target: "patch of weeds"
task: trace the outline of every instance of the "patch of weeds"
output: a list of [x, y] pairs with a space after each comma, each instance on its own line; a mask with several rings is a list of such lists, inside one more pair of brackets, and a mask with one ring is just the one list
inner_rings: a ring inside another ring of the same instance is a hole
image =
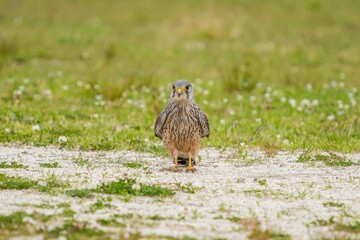
[[142, 168], [143, 166], [142, 164], [134, 161], [130, 162], [127, 162], [123, 164], [125, 167], [137, 169]]
[[55, 189], [61, 187], [66, 187], [67, 185], [60, 184], [57, 179], [55, 175], [53, 174], [49, 176], [44, 180], [39, 180], [35, 188], [36, 189], [42, 192], [46, 192], [49, 193], [53, 191]]
[[135, 179], [120, 179], [120, 180], [107, 183], [103, 183], [98, 186], [95, 190], [96, 192], [112, 194], [116, 194], [126, 196], [126, 195], [143, 196], [149, 196], [153, 197], [155, 196], [164, 197], [171, 196], [175, 194], [174, 192], [166, 188], [156, 185], [150, 185], [138, 184]]
[[192, 194], [197, 193], [195, 192], [201, 189], [200, 187], [196, 187], [191, 183], [186, 183], [186, 184], [184, 183], [178, 182], [174, 185], [176, 186], [176, 190], [179, 190], [186, 193], [190, 193]]
[[244, 193], [250, 194], [254, 194], [255, 196], [260, 198], [266, 196], [267, 196], [267, 194], [266, 190], [262, 189], [247, 189], [249, 190], [244, 190]]
[[266, 239], [281, 240], [290, 240], [291, 238], [289, 235], [281, 233], [275, 232], [273, 232], [269, 230], [263, 230], [261, 229], [259, 220], [255, 218], [247, 218], [239, 221], [244, 227], [244, 229], [250, 231], [250, 233], [248, 236], [249, 239], [258, 240]]
[[99, 198], [95, 203], [90, 206], [90, 211], [95, 212], [97, 210], [99, 210], [105, 208], [110, 208], [113, 206], [109, 203], [104, 203], [104, 201], [100, 200]]
[[18, 211], [19, 212], [15, 212], [9, 215], [4, 216], [0, 216], [0, 229], [5, 229], [10, 231], [17, 230], [18, 230], [19, 226], [19, 225], [23, 223], [23, 218], [28, 215], [24, 212]]
[[12, 161], [11, 163], [4, 162], [0, 162], [0, 168], [27, 168], [29, 167], [22, 164], [20, 164], [16, 162]]
[[94, 229], [88, 228], [87, 223], [83, 223], [81, 222], [75, 221], [71, 219], [66, 221], [65, 222], [62, 227], [58, 227], [49, 232], [45, 232], [45, 236], [49, 238], [61, 236], [65, 235], [69, 239], [93, 239], [91, 238], [97, 239], [100, 237], [106, 237], [107, 235], [105, 232], [97, 229]]
[[31, 180], [19, 177], [11, 177], [6, 175], [2, 173], [0, 173], [0, 189], [13, 189], [20, 190], [34, 188], [38, 185], [36, 181]]
[[50, 168], [58, 168], [59, 166], [58, 162], [54, 162], [52, 163], [42, 163], [38, 164], [41, 166], [39, 167]]
[[258, 185], [265, 186], [267, 185], [267, 180], [265, 179], [260, 179], [256, 181], [260, 184]]
[[70, 208], [71, 207], [67, 207], [63, 209], [63, 214], [62, 212], [63, 216], [68, 217], [72, 217], [77, 213]]
[[345, 206], [345, 205], [344, 203], [334, 202], [324, 202], [323, 205], [325, 207], [336, 207], [340, 208]]
[[317, 219], [317, 220], [312, 222], [313, 225], [318, 226], [328, 226], [333, 228], [334, 230], [357, 234], [358, 233], [360, 233], [360, 221], [356, 221], [352, 223], [347, 223], [339, 222], [335, 221], [333, 216], [327, 220], [321, 219]]
[[355, 165], [359, 165], [358, 164], [351, 161], [345, 157], [343, 157], [333, 153], [329, 153], [326, 155], [322, 154], [318, 154], [312, 155], [308, 153], [302, 153], [298, 158], [296, 162], [302, 163], [313, 162], [323, 162], [325, 165], [330, 166], [343, 167]]
[[227, 218], [229, 221], [235, 222], [239, 222], [243, 219], [242, 218], [234, 216]]
[[160, 216], [156, 214], [156, 215], [151, 216], [147, 219], [150, 219], [156, 221], [165, 220], [166, 218]]
[[88, 166], [90, 166], [91, 165], [89, 159], [87, 158], [83, 158], [81, 154], [80, 153], [78, 157], [73, 157], [72, 159], [75, 164], [81, 167]]
[[92, 198], [93, 196], [93, 194], [91, 190], [89, 189], [70, 189], [72, 190], [67, 190], [66, 189], [65, 194], [72, 197], [81, 198]]
[[122, 227], [126, 227], [126, 224], [118, 222], [116, 219], [112, 218], [110, 219], [97, 219], [97, 223], [98, 223], [104, 226], [111, 226]]

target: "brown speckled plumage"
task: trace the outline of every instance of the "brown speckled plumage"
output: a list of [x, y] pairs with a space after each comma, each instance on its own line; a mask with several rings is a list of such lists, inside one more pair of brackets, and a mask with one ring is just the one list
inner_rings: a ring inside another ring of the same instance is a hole
[[[204, 114], [196, 103], [193, 97], [193, 90], [190, 82], [183, 80], [179, 80], [174, 83], [170, 99], [165, 109], [160, 114], [157, 119], [155, 126], [155, 135], [163, 140], [164, 144], [168, 150], [175, 163], [175, 170], [178, 170], [177, 165], [177, 158], [193, 159], [197, 156], [201, 141], [201, 138], [208, 137], [210, 133], [208, 120], [206, 115]], [[191, 165], [190, 159], [187, 170], [192, 172], [196, 170]]]

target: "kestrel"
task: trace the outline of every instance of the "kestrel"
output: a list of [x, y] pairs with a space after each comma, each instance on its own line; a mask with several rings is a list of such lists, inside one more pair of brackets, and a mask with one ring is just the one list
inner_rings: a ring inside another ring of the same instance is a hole
[[186, 172], [195, 172], [196, 170], [193, 166], [193, 162], [198, 153], [202, 137], [209, 137], [210, 132], [208, 119], [206, 115], [202, 112], [200, 108], [196, 103], [194, 97], [193, 87], [190, 82], [183, 80], [177, 80], [172, 86], [171, 97], [167, 105], [157, 118], [154, 130], [156, 136], [163, 140], [164, 144], [174, 161], [175, 165], [171, 170], [176, 171], [180, 171], [178, 167], [178, 160], [187, 160]]

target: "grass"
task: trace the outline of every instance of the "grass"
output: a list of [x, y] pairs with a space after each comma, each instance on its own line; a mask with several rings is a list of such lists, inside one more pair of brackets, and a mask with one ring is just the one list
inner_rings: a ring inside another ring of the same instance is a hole
[[347, 223], [340, 221], [336, 221], [333, 216], [328, 219], [329, 220], [319, 219], [316, 221], [312, 222], [313, 225], [320, 226], [328, 226], [337, 231], [341, 231], [351, 233], [356, 234], [360, 233], [360, 221], [355, 221], [351, 223]]
[[171, 83], [180, 78], [189, 79], [194, 85], [196, 100], [209, 117], [211, 128], [211, 137], [203, 142], [204, 147], [230, 147], [239, 148], [241, 143], [262, 148], [269, 157], [283, 149], [292, 150], [311, 147], [327, 151], [356, 152], [360, 137], [359, 124], [360, 109], [358, 81], [360, 74], [359, 44], [360, 32], [354, 30], [360, 28], [359, 1], [346, 0], [341, 4], [334, 0], [324, 2], [310, 0], [290, 2], [284, 0], [278, 1], [199, 1], [191, 0], [168, 2], [160, 0], [143, 2], [125, 1], [92, 1], [85, 5], [68, 0], [59, 3], [41, 0], [23, 1], [20, 7], [10, 1], [1, 0], [0, 5], [1, 26], [0, 37], [0, 142], [4, 144], [16, 143], [39, 146], [56, 145], [68, 148], [93, 149], [128, 149], [163, 154], [167, 153], [163, 147], [158, 145], [152, 129], [157, 115], [166, 106]]
[[120, 179], [120, 180], [107, 183], [103, 183], [96, 188], [95, 191], [97, 192], [110, 194], [114, 194], [126, 196], [128, 195], [141, 196], [148, 196], [153, 197], [157, 196], [162, 197], [166, 197], [171, 196], [175, 194], [174, 192], [166, 188], [164, 188], [160, 186], [154, 185], [150, 185], [138, 184], [135, 179]]
[[38, 164], [41, 166], [39, 167], [50, 168], [58, 168], [59, 166], [58, 162], [54, 162], [52, 163], [42, 163]]
[[144, 166], [140, 163], [136, 162], [132, 161], [134, 162], [127, 162], [123, 164], [125, 167], [138, 169], [143, 167]]
[[15, 177], [7, 176], [6, 174], [0, 173], [0, 189], [18, 190], [31, 189], [35, 189], [42, 192], [52, 193], [52, 192], [61, 187], [67, 186], [64, 184], [59, 183], [54, 175], [47, 176], [45, 180], [41, 180], [37, 181], [28, 179], [27, 178]]
[[66, 189], [65, 194], [72, 197], [81, 198], [92, 198], [93, 196], [93, 194], [91, 190], [89, 189], [70, 189], [72, 190], [67, 190]]
[[18, 163], [13, 161], [13, 162], [10, 163], [6, 162], [0, 162], [0, 168], [27, 168], [27, 166]]
[[310, 153], [306, 152], [301, 154], [298, 158], [296, 162], [305, 163], [318, 162], [322, 162], [327, 166], [344, 167], [356, 165], [359, 165], [360, 163], [356, 163], [351, 161], [345, 157], [339, 155], [334, 153], [323, 154], [319, 154], [311, 155]]

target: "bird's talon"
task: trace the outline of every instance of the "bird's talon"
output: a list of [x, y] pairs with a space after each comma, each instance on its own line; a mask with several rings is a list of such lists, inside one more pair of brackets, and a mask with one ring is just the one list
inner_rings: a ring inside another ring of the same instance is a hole
[[186, 172], [192, 172], [193, 173], [197, 171], [194, 167], [187, 167], [186, 170]]

